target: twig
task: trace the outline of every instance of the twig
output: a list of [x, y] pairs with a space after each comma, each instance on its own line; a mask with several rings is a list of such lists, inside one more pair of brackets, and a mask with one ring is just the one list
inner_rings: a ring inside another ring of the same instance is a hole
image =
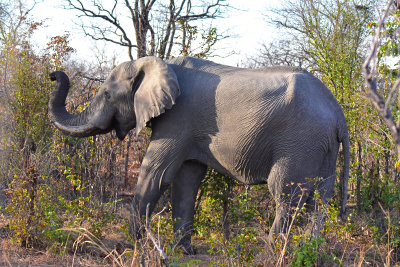
[[80, 73], [77, 75], [81, 77], [92, 81], [103, 82], [107, 79], [103, 78], [95, 78], [87, 76], [83, 74]]
[[284, 255], [285, 255], [288, 243], [289, 243], [289, 238], [291, 229], [293, 226], [295, 219], [297, 216], [299, 212], [301, 207], [299, 206], [302, 204], [302, 200], [305, 194], [303, 190], [302, 189], [302, 193], [297, 205], [294, 213], [292, 216], [291, 222], [287, 230], [286, 236], [283, 235], [285, 242], [280, 256], [276, 265], [277, 266], [282, 266], [283, 264]]
[[390, 239], [391, 221], [390, 212], [385, 210], [382, 206], [380, 202], [378, 200], [378, 204], [380, 208], [384, 214], [387, 218], [388, 222], [387, 232], [385, 233], [387, 236], [387, 253], [385, 266], [391, 267], [390, 262], [391, 255], [394, 250], [393, 248], [390, 248]]
[[[148, 228], [149, 207], [150, 206], [149, 202], [146, 207], [146, 221], [145, 228], [147, 235], [153, 243], [156, 248], [159, 252], [163, 259], [166, 266], [169, 266], [168, 260], [167, 256], [163, 250], [156, 241], [151, 232]], [[165, 208], [162, 211], [155, 215], [155, 216], [163, 212]]]
[[3, 255], [2, 256], [5, 262], [5, 264], [6, 262], [8, 266], [11, 267], [12, 267], [11, 261], [10, 263], [8, 256], [7, 258], [7, 256], [3, 250]]

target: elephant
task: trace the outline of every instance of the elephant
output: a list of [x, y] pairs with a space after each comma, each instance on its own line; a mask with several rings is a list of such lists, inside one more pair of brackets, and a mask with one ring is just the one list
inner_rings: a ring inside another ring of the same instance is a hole
[[194, 252], [191, 242], [195, 203], [200, 184], [206, 174], [206, 168], [210, 167], [246, 185], [265, 184], [275, 200], [276, 208], [275, 217], [269, 233], [270, 238], [287, 231], [293, 209], [299, 204], [312, 203], [315, 190], [321, 192], [322, 199], [326, 202], [332, 199], [336, 174], [336, 166], [340, 145], [343, 149], [343, 174], [340, 179], [342, 193], [341, 212], [345, 212], [349, 172], [349, 138], [345, 117], [340, 105], [327, 87], [317, 78], [305, 70], [291, 67], [269, 67], [261, 69], [250, 69], [227, 66], [194, 57], [179, 57], [167, 60], [149, 56], [120, 64], [114, 68], [85, 110], [76, 114], [69, 113], [64, 106], [69, 89], [69, 78], [64, 72], [56, 71], [49, 76], [56, 83], [49, 102], [49, 117], [56, 127], [70, 136], [84, 137], [107, 133], [114, 130], [118, 139], [123, 140], [130, 130], [135, 128], [137, 135], [146, 125], [152, 128], [151, 139], [141, 167], [133, 199], [132, 206], [139, 216], [151, 214], [158, 200], [167, 188], [171, 188], [172, 217], [175, 221], [174, 230], [177, 244], [188, 253]]

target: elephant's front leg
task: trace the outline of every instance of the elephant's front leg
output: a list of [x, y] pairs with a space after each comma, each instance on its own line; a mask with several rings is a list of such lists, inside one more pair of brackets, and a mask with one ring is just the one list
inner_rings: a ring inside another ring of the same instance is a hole
[[205, 176], [207, 168], [207, 166], [196, 161], [185, 161], [177, 174], [172, 183], [172, 214], [175, 222], [174, 229], [176, 245], [183, 249], [184, 253], [195, 254], [195, 251], [191, 244], [191, 237], [193, 230], [194, 209], [197, 193], [201, 182]]
[[178, 147], [170, 143], [166, 146], [165, 141], [152, 141], [149, 146], [145, 157], [142, 163], [136, 187], [132, 205], [133, 211], [131, 225], [131, 230], [132, 234], [139, 233], [141, 223], [143, 223], [141, 219], [145, 216], [150, 216], [160, 197], [168, 187], [170, 185], [173, 178], [179, 170], [183, 162], [181, 154], [177, 153]]

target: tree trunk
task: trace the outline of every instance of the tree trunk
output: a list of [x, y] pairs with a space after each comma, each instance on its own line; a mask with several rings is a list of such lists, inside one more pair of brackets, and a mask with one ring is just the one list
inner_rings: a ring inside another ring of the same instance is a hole
[[356, 191], [356, 198], [357, 211], [360, 212], [361, 210], [361, 181], [363, 176], [362, 169], [362, 147], [360, 142], [358, 142], [358, 165], [357, 172]]

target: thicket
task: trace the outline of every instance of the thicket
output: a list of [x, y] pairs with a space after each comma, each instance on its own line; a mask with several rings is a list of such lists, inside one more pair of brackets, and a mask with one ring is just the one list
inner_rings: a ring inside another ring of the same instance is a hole
[[[71, 235], [59, 229], [66, 227], [86, 226], [95, 234], [100, 236], [107, 223], [113, 218], [112, 205], [106, 202], [111, 198], [105, 198], [106, 193], [113, 192], [108, 188], [114, 186], [115, 182], [109, 173], [119, 173], [113, 170], [114, 164], [113, 151], [118, 146], [109, 138], [93, 138], [82, 140], [69, 138], [53, 130], [48, 121], [47, 110], [47, 103], [53, 86], [48, 78], [50, 73], [56, 69], [61, 69], [67, 55], [71, 52], [65, 36], [57, 36], [52, 39], [46, 52], [39, 55], [32, 49], [28, 35], [40, 25], [28, 23], [22, 16], [20, 23], [25, 23], [29, 33], [21, 37], [20, 41], [7, 43], [2, 47], [4, 59], [1, 63], [6, 90], [3, 96], [5, 122], [7, 130], [2, 137], [2, 177], [1, 182], [7, 195], [7, 201], [3, 209], [9, 216], [9, 225], [13, 232], [13, 237], [24, 246], [49, 247], [62, 251], [67, 242], [75, 242]], [[97, 151], [99, 143], [106, 148]], [[89, 90], [94, 90], [96, 85], [92, 84]], [[75, 108], [82, 108], [82, 104], [77, 104]], [[75, 101], [82, 101], [86, 99], [75, 99]]]
[[[29, 20], [28, 11], [21, 5], [14, 6], [1, 6], [0, 16], [1, 44], [0, 74], [2, 87], [0, 94], [1, 135], [0, 140], [0, 199], [0, 229], [9, 229], [9, 235], [16, 243], [26, 247], [35, 247], [61, 254], [92, 246], [116, 266], [147, 264], [201, 264], [201, 260], [183, 258], [180, 251], [172, 247], [172, 223], [168, 193], [161, 201], [155, 215], [147, 220], [144, 226], [146, 235], [140, 240], [130, 238], [127, 229], [129, 201], [151, 132], [147, 131], [138, 137], [131, 135], [122, 143], [111, 134], [81, 139], [66, 136], [51, 126], [47, 116], [47, 103], [53, 85], [47, 75], [54, 70], [66, 70], [71, 78], [72, 90], [68, 98], [68, 110], [81, 111], [94, 95], [102, 80], [113, 66], [85, 66], [68, 59], [73, 50], [68, 44], [68, 36], [54, 36], [41, 53], [32, 48], [31, 33], [41, 30], [41, 24]], [[275, 63], [300, 64], [325, 82], [343, 107], [351, 136], [352, 154], [349, 204], [346, 223], [339, 220], [336, 199], [328, 207], [321, 204], [316, 195], [316, 211], [309, 217], [302, 208], [296, 212], [290, 235], [281, 235], [273, 246], [266, 240], [274, 215], [274, 201], [269, 194], [266, 185], [247, 187], [210, 169], [201, 186], [196, 203], [194, 242], [200, 253], [210, 255], [206, 262], [217, 265], [280, 265], [307, 266], [362, 264], [389, 265], [399, 262], [400, 232], [400, 197], [399, 161], [390, 132], [369, 101], [365, 92], [361, 66], [367, 51], [369, 39], [377, 27], [375, 1], [361, 0], [348, 1], [340, 0], [301, 0], [286, 1], [287, 5], [274, 13], [273, 20], [287, 33], [281, 41], [266, 47], [253, 65], [260, 66]], [[399, 54], [399, 11], [392, 10], [382, 35], [383, 40], [378, 55], [380, 93], [387, 97], [391, 87], [398, 77], [397, 64], [393, 61]], [[111, 226], [117, 226], [121, 241], [110, 248], [104, 242], [110, 233]], [[399, 107], [396, 102], [390, 106], [397, 120]], [[319, 229], [317, 234], [309, 229]]]

